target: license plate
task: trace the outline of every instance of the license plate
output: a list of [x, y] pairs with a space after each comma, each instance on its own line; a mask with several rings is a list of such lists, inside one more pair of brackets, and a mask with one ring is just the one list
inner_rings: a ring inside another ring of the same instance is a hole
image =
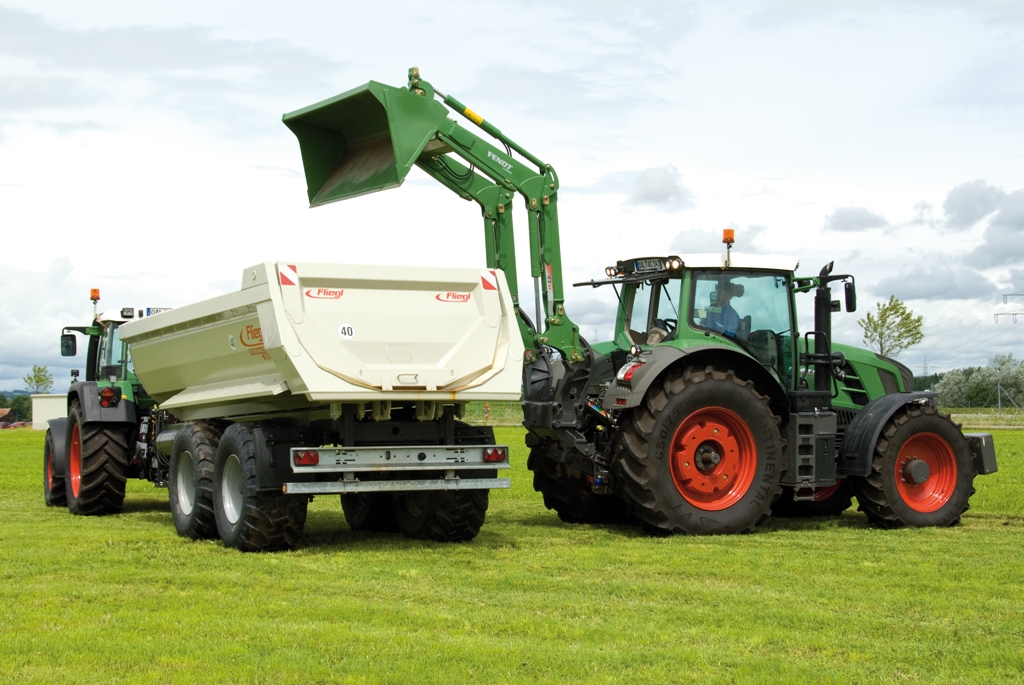
[[664, 268], [664, 264], [662, 260], [658, 259], [639, 259], [635, 261], [635, 269], [638, 271], [656, 271]]

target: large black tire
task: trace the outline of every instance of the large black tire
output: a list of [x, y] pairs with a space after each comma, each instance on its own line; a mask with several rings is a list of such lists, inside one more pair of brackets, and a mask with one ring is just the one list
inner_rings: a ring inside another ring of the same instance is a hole
[[810, 517], [838, 516], [852, 506], [852, 498], [855, 493], [853, 485], [849, 479], [839, 479], [835, 488], [819, 489], [815, 494], [815, 500], [809, 500], [793, 501], [793, 487], [783, 487], [782, 494], [772, 507], [772, 516], [793, 518]]
[[[67, 454], [57, 454], [55, 448], [50, 429], [47, 429], [44, 445], [43, 482], [45, 504], [49, 507], [63, 507], [67, 505], [66, 482], [64, 476], [57, 476], [56, 473], [66, 471], [65, 462]], [[61, 463], [57, 464], [58, 459]]]
[[205, 422], [189, 422], [179, 428], [175, 435], [170, 456], [168, 486], [170, 507], [175, 527], [179, 535], [193, 539], [206, 539], [216, 537], [217, 531], [214, 509], [214, 460], [220, 433], [216, 426]]
[[121, 512], [125, 498], [128, 445], [127, 429], [123, 425], [91, 422], [83, 422], [80, 404], [74, 400], [69, 409], [67, 426], [65, 474], [67, 505], [70, 512], [79, 515], [102, 515]]
[[672, 371], [651, 386], [641, 405], [625, 416], [616, 454], [623, 495], [633, 513], [650, 533], [663, 534], [726, 534], [751, 532], [770, 515], [772, 504], [780, 494], [785, 442], [779, 432], [780, 419], [771, 411], [768, 399], [757, 392], [752, 383], [736, 377], [733, 372], [709, 368]]
[[340, 498], [342, 507], [347, 523], [353, 531], [376, 532], [399, 532], [391, 493], [370, 493], [342, 494]]
[[577, 469], [561, 464], [545, 454], [540, 448], [534, 448], [530, 454], [527, 465], [534, 475], [533, 484], [535, 491], [542, 493], [545, 506], [554, 511], [564, 523], [623, 523], [629, 520], [627, 509], [622, 499], [613, 495], [598, 495], [593, 492], [590, 481], [585, 474]]
[[262, 492], [257, 489], [255, 441], [250, 424], [232, 424], [221, 436], [214, 460], [213, 488], [215, 518], [218, 533], [225, 546], [245, 551], [270, 551], [294, 548], [302, 534], [307, 512], [308, 500], [307, 496], [287, 495], [280, 492]]
[[[870, 477], [857, 479], [857, 496], [860, 511], [864, 512], [872, 523], [883, 528], [950, 526], [959, 523], [961, 516], [969, 507], [969, 499], [974, 493], [973, 481], [976, 474], [968, 441], [948, 416], [929, 405], [908, 405], [900, 410], [887, 421], [875, 446]], [[928, 468], [921, 467], [920, 461], [924, 461]]]
[[475, 538], [484, 522], [489, 500], [487, 490], [466, 490], [462, 491], [420, 491], [395, 494], [393, 498], [395, 518], [402, 534], [410, 538], [454, 542], [467, 541]]

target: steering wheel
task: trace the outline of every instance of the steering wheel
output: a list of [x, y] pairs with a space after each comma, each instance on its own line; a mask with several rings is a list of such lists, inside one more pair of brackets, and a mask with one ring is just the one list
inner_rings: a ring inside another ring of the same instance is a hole
[[676, 330], [678, 324], [678, 320], [673, 318], [668, 318], [664, 319], [654, 319], [654, 327], [665, 329], [670, 334]]

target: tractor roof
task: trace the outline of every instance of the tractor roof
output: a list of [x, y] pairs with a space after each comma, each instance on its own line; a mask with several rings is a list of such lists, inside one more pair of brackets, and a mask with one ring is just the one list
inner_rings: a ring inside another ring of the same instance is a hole
[[[799, 267], [799, 259], [793, 256], [777, 255], [746, 254], [733, 252], [729, 257], [729, 268], [744, 269], [760, 269], [793, 272]], [[686, 268], [694, 269], [705, 268], [714, 268], [721, 269], [726, 268], [726, 253], [706, 253], [704, 254], [679, 254]]]

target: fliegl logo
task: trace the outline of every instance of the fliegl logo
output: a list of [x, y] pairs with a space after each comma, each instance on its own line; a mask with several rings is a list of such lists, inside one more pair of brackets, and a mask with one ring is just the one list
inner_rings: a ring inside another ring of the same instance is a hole
[[439, 300], [437, 301], [452, 303], [464, 303], [470, 301], [470, 293], [448, 292], [436, 294], [435, 299]]
[[272, 356], [265, 350], [262, 334], [261, 327], [250, 325], [246, 325], [239, 333], [239, 341], [244, 347], [248, 349], [250, 356], [260, 356], [265, 360], [270, 360]]
[[305, 291], [305, 296], [314, 299], [340, 299], [344, 293], [344, 289], [316, 288], [310, 288]]

